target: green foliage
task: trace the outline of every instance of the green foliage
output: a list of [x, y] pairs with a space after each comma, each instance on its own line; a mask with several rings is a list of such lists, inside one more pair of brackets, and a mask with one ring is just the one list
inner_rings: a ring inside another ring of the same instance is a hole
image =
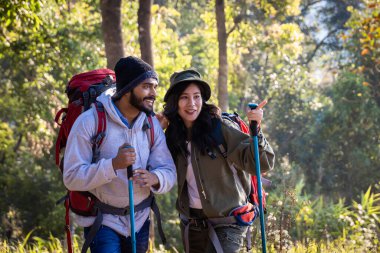
[[[365, 190], [372, 182], [380, 180], [380, 175], [376, 172], [380, 165], [379, 152], [379, 144], [378, 139], [380, 131], [379, 124], [380, 112], [370, 94], [369, 88], [362, 85], [362, 79], [352, 74], [343, 74], [337, 81], [331, 90], [330, 96], [332, 103], [330, 107], [326, 109], [324, 117], [318, 127], [317, 133], [324, 141], [322, 151], [319, 155], [321, 162], [320, 166], [323, 168], [322, 176], [323, 192], [334, 192], [338, 191], [343, 196], [350, 198], [356, 197], [360, 192]], [[343, 128], [340, 126], [347, 126]]]
[[340, 217], [347, 222], [347, 228], [345, 232], [348, 240], [348, 245], [351, 246], [355, 245], [360, 247], [363, 252], [374, 252], [380, 250], [379, 231], [379, 227], [380, 221], [379, 217], [380, 213], [380, 200], [379, 185], [376, 185], [377, 189], [377, 193], [372, 191], [372, 187], [369, 187], [366, 193], [362, 194], [360, 203], [353, 200], [352, 211], [345, 216]]
[[[272, 9], [277, 14], [276, 8], [280, 8], [279, 13], [287, 8], [294, 9], [298, 9], [297, 1], [291, 3], [275, 1], [271, 2], [261, 1], [261, 4], [249, 3], [250, 10], [254, 10], [254, 15], [248, 11], [245, 14], [242, 9], [243, 20], [239, 23], [234, 31], [230, 34], [229, 43], [232, 50], [233, 61], [230, 72], [231, 88], [231, 108], [240, 112], [244, 112], [247, 102], [254, 101], [261, 101], [265, 99], [271, 100], [265, 109], [270, 112], [275, 111], [279, 111], [283, 115], [283, 98], [288, 95], [298, 96], [298, 92], [304, 92], [305, 88], [309, 88], [312, 84], [308, 79], [308, 74], [306, 69], [298, 63], [297, 59], [302, 56], [304, 48], [302, 47], [305, 37], [298, 24], [291, 22], [286, 22], [276, 19], [267, 12], [267, 8]], [[265, 126], [278, 126], [276, 117], [273, 122], [265, 121]], [[271, 114], [267, 119], [273, 119]]]
[[39, 31], [42, 22], [40, 18], [37, 14], [41, 9], [43, 2], [36, 0], [29, 1], [19, 0], [15, 0], [13, 1], [1, 1], [0, 14], [0, 26], [1, 32], [0, 41], [4, 43], [9, 44], [15, 42], [19, 38], [23, 36], [23, 34], [31, 32], [35, 33]]
[[[304, 185], [302, 178], [304, 177], [300, 171], [294, 164], [290, 164], [285, 159], [279, 172], [272, 177], [274, 187], [269, 188], [269, 193], [266, 218], [268, 247], [271, 252], [327, 252], [328, 249], [339, 249], [339, 252], [354, 252], [355, 249], [361, 252], [375, 252], [380, 248], [379, 239], [379, 224], [380, 201], [379, 184], [374, 186], [375, 190], [374, 192], [370, 186], [364, 195], [362, 194], [360, 202], [352, 201], [348, 206], [343, 199], [336, 202], [328, 200], [321, 196], [317, 197], [313, 197], [303, 192]], [[260, 235], [254, 237], [256, 245], [260, 245]]]
[[[2, 141], [0, 145], [0, 152], [4, 153], [3, 154], [3, 155], [7, 154], [11, 154], [11, 150], [14, 144], [14, 140], [12, 138], [13, 133], [11, 128], [5, 123], [0, 123], [0, 138]], [[4, 161], [6, 157], [2, 157], [1, 160]]]
[[380, 17], [379, 9], [380, 5], [379, 1], [366, 0], [364, 3], [365, 8], [359, 9], [354, 9], [351, 5], [347, 9], [351, 12], [352, 16], [346, 24], [350, 29], [348, 33], [342, 35], [342, 38], [345, 42], [345, 46], [352, 56], [351, 64], [350, 68], [352, 72], [363, 76], [364, 79], [362, 84], [370, 88], [372, 97], [375, 99], [378, 107], [380, 107], [380, 49], [380, 27], [379, 23]]
[[[41, 228], [40, 236], [48, 236], [47, 226], [57, 235], [61, 233], [63, 225], [63, 212], [61, 208], [58, 214], [55, 210], [55, 201], [65, 193], [58, 170], [53, 162], [53, 153], [52, 144], [56, 135], [53, 123], [53, 115], [66, 101], [64, 97], [65, 84], [73, 73], [101, 66], [104, 61], [102, 55], [94, 53], [101, 50], [103, 44], [99, 40], [99, 13], [94, 12], [92, 7], [85, 2], [78, 3], [76, 8], [67, 11], [60, 1], [33, 1], [29, 4], [19, 1], [7, 1], [7, 13], [16, 12], [7, 16], [14, 21], [5, 22], [12, 25], [3, 26], [2, 41], [0, 45], [0, 70], [3, 74], [0, 80], [1, 89], [0, 108], [1, 127], [0, 142], [4, 144], [0, 150], [0, 157], [4, 162], [0, 164], [1, 196], [0, 209], [3, 219], [7, 220], [5, 214], [12, 210], [21, 218], [18, 226], [22, 227], [24, 233], [34, 228]], [[13, 238], [18, 227], [14, 227], [9, 230], [9, 237]], [[26, 23], [18, 23], [21, 19]]]
[[340, 217], [348, 213], [347, 207], [344, 206], [344, 200], [339, 200], [336, 204], [330, 201], [326, 202], [323, 197], [319, 197], [313, 201], [303, 202], [301, 207], [298, 212], [295, 219], [296, 223], [296, 230], [297, 238], [301, 241], [305, 243], [310, 239], [315, 240], [321, 240], [330, 241], [339, 238], [342, 234], [342, 232], [345, 227], [344, 222], [340, 220]]
[[169, 88], [169, 83], [170, 75], [176, 71], [191, 67], [191, 55], [186, 41], [180, 39], [179, 35], [166, 24], [165, 20], [171, 20], [173, 25], [175, 25], [175, 20], [179, 18], [179, 13], [175, 10], [154, 5], [152, 9], [154, 13], [154, 17], [152, 21], [152, 34], [157, 34], [162, 31], [162, 36], [155, 37], [155, 42], [154, 57], [157, 59], [155, 67], [160, 76], [160, 88], [157, 95], [159, 101], [155, 104], [158, 111], [163, 110], [163, 103], [162, 101], [167, 89]]

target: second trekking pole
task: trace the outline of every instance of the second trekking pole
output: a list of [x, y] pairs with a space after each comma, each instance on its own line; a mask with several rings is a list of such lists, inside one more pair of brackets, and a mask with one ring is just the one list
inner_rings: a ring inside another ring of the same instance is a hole
[[[258, 191], [259, 207], [260, 225], [261, 229], [262, 249], [262, 253], [266, 253], [266, 239], [265, 228], [264, 215], [264, 211], [262, 197], [262, 184], [261, 180], [260, 161], [259, 154], [258, 139], [257, 134], [258, 136], [258, 123], [255, 121], [251, 121], [250, 124], [250, 129], [253, 141], [254, 149], [254, 153], [256, 172]], [[254, 103], [249, 103], [248, 105], [251, 110], [255, 109], [259, 106], [258, 105]]]
[[[136, 253], [136, 245], [135, 226], [134, 206], [134, 200], [133, 181], [133, 172], [132, 165], [131, 165], [127, 167], [128, 184], [129, 190], [129, 197], [130, 217], [130, 227], [131, 239], [132, 249], [132, 253]], [[124, 148], [131, 148], [133, 147], [129, 145]]]

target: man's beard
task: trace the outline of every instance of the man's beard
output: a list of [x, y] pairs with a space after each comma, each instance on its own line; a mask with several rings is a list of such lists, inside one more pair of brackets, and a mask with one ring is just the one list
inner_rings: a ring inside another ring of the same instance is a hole
[[154, 99], [154, 97], [144, 97], [143, 99], [139, 98], [134, 94], [133, 89], [131, 92], [130, 100], [130, 104], [132, 105], [139, 110], [144, 112], [149, 115], [150, 114], [153, 112], [153, 106], [150, 108], [144, 105], [144, 99]]

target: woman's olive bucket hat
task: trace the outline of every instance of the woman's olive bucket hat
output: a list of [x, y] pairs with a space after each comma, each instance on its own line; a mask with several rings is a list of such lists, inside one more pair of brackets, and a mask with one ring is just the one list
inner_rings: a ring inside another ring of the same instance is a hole
[[189, 69], [185, 70], [173, 73], [170, 78], [170, 86], [166, 93], [164, 97], [164, 102], [167, 102], [168, 98], [179, 85], [191, 82], [195, 82], [199, 84], [200, 84], [203, 99], [206, 101], [210, 98], [211, 94], [211, 90], [209, 85], [206, 81], [202, 80], [201, 74], [195, 70], [193, 69]]

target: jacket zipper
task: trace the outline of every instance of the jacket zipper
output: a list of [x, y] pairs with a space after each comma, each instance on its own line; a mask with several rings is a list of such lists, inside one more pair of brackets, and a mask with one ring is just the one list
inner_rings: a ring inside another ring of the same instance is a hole
[[195, 152], [195, 148], [192, 147], [192, 150], [194, 155], [194, 159], [197, 167], [198, 173], [199, 182], [201, 187], [201, 192], [205, 200], [206, 199], [207, 199], [206, 195], [202, 182], [200, 174], [200, 169], [197, 161]]

